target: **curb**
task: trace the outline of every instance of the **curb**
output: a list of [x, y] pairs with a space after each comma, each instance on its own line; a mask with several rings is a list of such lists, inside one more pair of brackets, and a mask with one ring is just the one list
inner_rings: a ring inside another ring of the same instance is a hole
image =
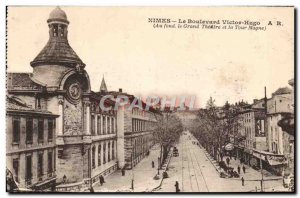
[[217, 172], [220, 173], [219, 169], [218, 168], [212, 161], [210, 158], [210, 156], [208, 152], [206, 151], [207, 150], [202, 147], [204, 151], [204, 153], [206, 156], [206, 157], [211, 163], [214, 167]]
[[[167, 169], [169, 164], [172, 157], [173, 149], [172, 147], [169, 152], [167, 158], [167, 162], [163, 165], [165, 165], [165, 167], [163, 166], [164, 168], [162, 170], [163, 174]], [[153, 192], [160, 188], [164, 179], [163, 175], [162, 178], [158, 186], [152, 189], [150, 192]]]

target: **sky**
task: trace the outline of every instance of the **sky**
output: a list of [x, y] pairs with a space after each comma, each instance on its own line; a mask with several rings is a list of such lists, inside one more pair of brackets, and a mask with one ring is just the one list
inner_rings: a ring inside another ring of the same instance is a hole
[[[117, 90], [121, 87], [124, 92], [144, 97], [152, 94], [162, 96], [196, 96], [197, 107], [204, 107], [210, 96], [215, 98], [217, 105], [222, 105], [227, 101], [232, 103], [241, 100], [251, 102], [256, 98], [264, 98], [264, 86], [266, 86], [268, 98], [277, 88], [288, 86], [288, 82], [294, 75], [294, 8], [270, 7], [266, 8], [252, 7], [225, 8], [219, 7], [112, 7], [60, 7], [65, 11], [70, 22], [68, 29], [68, 37], [70, 45], [85, 64], [90, 78], [92, 90], [98, 91], [100, 87], [102, 76], [104, 76], [108, 90]], [[9, 7], [7, 22], [7, 72], [33, 72], [30, 63], [44, 47], [48, 39], [48, 27], [46, 22], [50, 13], [55, 7]], [[268, 26], [266, 31], [193, 29], [159, 29], [153, 28], [153, 24], [148, 22], [148, 18], [160, 18], [206, 20], [246, 20], [257, 21], [266, 25], [268, 21], [282, 21], [282, 26]]]

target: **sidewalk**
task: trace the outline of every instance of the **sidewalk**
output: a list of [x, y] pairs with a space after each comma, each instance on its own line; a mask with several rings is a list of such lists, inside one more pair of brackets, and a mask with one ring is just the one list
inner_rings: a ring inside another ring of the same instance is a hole
[[[143, 159], [131, 170], [126, 170], [125, 175], [126, 176], [122, 176], [121, 169], [115, 172], [105, 178], [105, 183], [101, 187], [99, 183], [94, 186], [95, 192], [149, 192], [160, 184], [161, 180], [162, 179], [156, 180], [153, 179], [157, 172], [157, 160], [160, 154], [160, 149], [159, 145], [154, 145], [150, 150], [150, 154]], [[156, 162], [155, 163], [155, 168], [152, 168], [152, 161]], [[131, 189], [132, 179], [134, 186], [134, 190]], [[160, 169], [160, 175], [162, 172]]]
[[[245, 180], [261, 180], [261, 172], [260, 170], [256, 170], [249, 166], [239, 162], [241, 161], [239, 160], [234, 160], [233, 156], [232, 159], [230, 161], [229, 166], [233, 167], [236, 172], [237, 170], [238, 165], [240, 166], [241, 170], [240, 178], [243, 177], [244, 177]], [[272, 174], [265, 170], [263, 170], [263, 173], [264, 179], [268, 180], [275, 179], [273, 180], [279, 179], [277, 180], [282, 180], [282, 178], [281, 176], [277, 176]], [[244, 165], [246, 169], [246, 173], [244, 175], [242, 168]], [[229, 156], [224, 156], [223, 160], [226, 161], [226, 158], [229, 157], [230, 160], [230, 158]]]

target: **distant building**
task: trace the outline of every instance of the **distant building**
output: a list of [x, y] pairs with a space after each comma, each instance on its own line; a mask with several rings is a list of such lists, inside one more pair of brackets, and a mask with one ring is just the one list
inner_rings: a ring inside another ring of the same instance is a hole
[[294, 103], [291, 89], [287, 87], [277, 89], [272, 95], [272, 99], [268, 100], [268, 112], [267, 116], [268, 124], [268, 133], [267, 138], [268, 146], [268, 150], [273, 153], [283, 156], [285, 160], [281, 160], [278, 162], [274, 161], [274, 166], [272, 166], [273, 171], [278, 174], [282, 174], [288, 163], [287, 159], [294, 155], [294, 145], [293, 147], [294, 138], [293, 134], [287, 132], [282, 130], [282, 129], [279, 125], [280, 120], [281, 120], [287, 116], [291, 115], [293, 111], [293, 105]]
[[252, 159], [253, 157], [253, 152], [258, 151], [263, 151], [267, 150], [266, 136], [265, 125], [266, 116], [265, 109], [265, 99], [261, 99], [259, 100], [255, 100], [254, 99], [253, 104], [245, 106], [241, 112], [240, 112], [239, 116], [242, 121], [242, 126], [239, 131], [243, 131], [241, 132], [245, 135], [244, 144], [244, 152], [242, 156], [244, 162], [252, 166], [258, 166], [258, 163], [256, 159]]
[[45, 191], [52, 190], [50, 191], [55, 191], [56, 179], [56, 147], [55, 142], [56, 132], [55, 127], [56, 125], [55, 120], [58, 116], [53, 114], [49, 111], [37, 108], [37, 109], [28, 106], [25, 102], [14, 96], [7, 96], [6, 121], [6, 164], [7, 168], [12, 174], [20, 189], [31, 189]]

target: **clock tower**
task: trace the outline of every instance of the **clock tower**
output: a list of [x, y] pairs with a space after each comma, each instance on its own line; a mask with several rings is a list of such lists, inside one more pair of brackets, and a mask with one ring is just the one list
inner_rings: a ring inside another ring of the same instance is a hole
[[89, 77], [87, 73], [84, 69], [85, 65], [68, 43], [68, 30], [69, 22], [66, 14], [61, 8], [57, 7], [50, 13], [47, 21], [49, 30], [49, 39], [46, 45], [32, 62], [30, 63], [33, 70], [31, 78], [35, 81], [44, 86], [44, 90], [35, 96], [38, 101], [42, 104], [40, 107], [59, 115], [56, 121], [56, 146], [57, 144], [56, 168], [57, 182], [63, 181], [64, 175], [67, 183], [84, 183], [90, 176], [90, 147], [91, 143], [90, 128], [90, 97], [91, 91]]

